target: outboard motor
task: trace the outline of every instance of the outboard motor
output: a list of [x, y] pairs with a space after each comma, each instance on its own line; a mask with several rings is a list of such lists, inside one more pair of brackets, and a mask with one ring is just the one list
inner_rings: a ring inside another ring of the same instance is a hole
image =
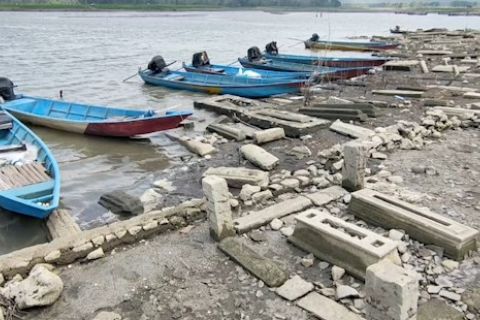
[[278, 51], [277, 42], [273, 41], [269, 43], [268, 43], [265, 48], [267, 53], [273, 55], [278, 55]]
[[16, 97], [14, 91], [14, 86], [13, 82], [9, 79], [8, 78], [0, 77], [0, 96], [6, 101], [14, 100]]
[[318, 34], [316, 33], [314, 33], [309, 40], [315, 42], [319, 40], [320, 38]]
[[247, 56], [249, 61], [256, 61], [261, 60], [262, 56], [262, 54], [259, 48], [257, 47], [250, 47], [247, 52]]
[[202, 51], [204, 52], [200, 52], [193, 54], [192, 59], [192, 66], [197, 67], [210, 65], [210, 61], [208, 55], [206, 51]]
[[148, 64], [147, 68], [153, 72], [154, 73], [158, 73], [163, 71], [163, 69], [167, 67], [165, 61], [162, 56], [154, 56]]

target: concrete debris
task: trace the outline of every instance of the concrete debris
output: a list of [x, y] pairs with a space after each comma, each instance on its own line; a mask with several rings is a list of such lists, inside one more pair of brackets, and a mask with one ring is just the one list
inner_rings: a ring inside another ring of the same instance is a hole
[[336, 299], [339, 300], [347, 298], [355, 298], [359, 297], [359, 294], [357, 290], [349, 286], [345, 285], [338, 285], [336, 291]]
[[92, 320], [122, 320], [122, 318], [119, 314], [112, 312], [102, 311], [98, 313]]
[[331, 272], [333, 281], [335, 282], [339, 280], [343, 277], [345, 273], [345, 269], [342, 268], [337, 266], [333, 266]]
[[230, 196], [226, 180], [220, 177], [214, 176], [206, 176], [202, 181], [203, 191], [207, 199], [207, 215], [209, 222], [211, 235], [216, 241], [235, 235], [235, 231], [233, 227], [233, 221], [230, 203]]
[[97, 249], [93, 251], [92, 251], [87, 255], [86, 259], [89, 260], [94, 260], [102, 258], [106, 255], [101, 247]]
[[270, 287], [276, 287], [280, 286], [287, 281], [287, 273], [281, 268], [275, 262], [260, 255], [252, 249], [239, 241], [239, 240], [232, 238], [226, 238], [219, 243], [219, 248], [232, 259], [261, 280]]
[[241, 147], [240, 152], [242, 156], [254, 165], [264, 170], [271, 170], [277, 166], [279, 162], [279, 159], [270, 153], [266, 151], [262, 148], [258, 146], [252, 144], [248, 144]]
[[297, 305], [302, 308], [312, 313], [320, 319], [325, 320], [362, 320], [362, 317], [350, 311], [346, 308], [340, 304], [315, 292], [313, 292], [298, 301]]
[[341, 134], [355, 138], [365, 139], [375, 134], [375, 132], [369, 129], [354, 125], [342, 122], [341, 120], [337, 120], [330, 126], [330, 130], [334, 131]]
[[419, 291], [418, 275], [414, 272], [402, 268], [388, 261], [383, 261], [367, 267], [366, 279], [367, 317], [370, 320], [409, 320], [415, 317], [417, 310]]
[[308, 293], [314, 289], [313, 284], [304, 280], [300, 276], [296, 275], [295, 276], [286, 281], [283, 285], [276, 289], [276, 293], [287, 300], [292, 301], [304, 296]]
[[263, 171], [254, 169], [250, 169], [239, 167], [213, 167], [204, 172], [204, 176], [208, 176], [213, 175], [221, 177], [225, 179], [230, 187], [237, 188], [242, 188], [242, 186], [246, 184], [259, 186], [262, 187], [267, 187], [269, 182], [269, 177], [268, 172]]
[[9, 299], [13, 299], [20, 310], [34, 307], [47, 306], [53, 304], [60, 296], [63, 290], [63, 282], [60, 277], [53, 273], [47, 265], [37, 264], [31, 271], [28, 277], [24, 280], [13, 282], [9, 282], [4, 288], [0, 288], [0, 294]]
[[257, 144], [262, 144], [285, 138], [285, 132], [283, 128], [270, 128], [272, 129], [268, 129], [260, 131], [256, 131], [253, 136], [254, 140]]
[[368, 147], [365, 143], [357, 141], [352, 141], [345, 144], [343, 148], [344, 157], [344, 161], [342, 173], [342, 186], [346, 189], [350, 191], [356, 191], [364, 188], [365, 178], [365, 172], [367, 161], [367, 153]]

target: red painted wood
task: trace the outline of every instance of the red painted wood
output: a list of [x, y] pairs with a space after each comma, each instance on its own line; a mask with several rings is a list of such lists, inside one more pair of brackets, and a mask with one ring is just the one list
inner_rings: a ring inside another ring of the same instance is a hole
[[187, 118], [189, 116], [169, 116], [171, 117], [136, 119], [138, 120], [103, 123], [90, 123], [85, 130], [85, 134], [102, 136], [121, 137], [128, 137], [176, 128], [179, 127], [180, 122]]

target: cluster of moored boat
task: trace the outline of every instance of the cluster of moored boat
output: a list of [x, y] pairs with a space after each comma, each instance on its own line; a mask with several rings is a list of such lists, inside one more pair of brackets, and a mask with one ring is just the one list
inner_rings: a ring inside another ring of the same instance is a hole
[[[8, 79], [0, 77], [0, 208], [37, 218], [45, 218], [58, 207], [60, 196], [60, 172], [57, 162], [45, 144], [32, 132], [21, 121], [60, 130], [83, 134], [114, 137], [131, 137], [154, 132], [176, 128], [193, 113], [180, 111], [169, 111], [163, 114], [150, 110], [138, 110], [89, 105], [14, 94], [14, 84]], [[347, 58], [325, 57], [279, 54], [276, 42], [270, 42], [263, 53], [256, 47], [249, 48], [246, 57], [237, 59], [241, 66], [211, 64], [206, 51], [194, 54], [191, 64], [183, 64], [183, 71], [170, 71], [161, 55], [154, 57], [145, 69], [138, 72], [139, 76], [148, 84], [161, 86], [173, 89], [187, 90], [215, 94], [230, 94], [253, 98], [269, 97], [275, 95], [300, 92], [301, 88], [316, 82], [351, 78], [367, 73], [372, 67], [384, 64], [388, 59], [373, 57], [353, 57]], [[374, 51], [394, 48], [397, 44], [371, 42], [330, 42], [328, 46], [315, 35], [304, 43], [307, 48], [364, 51]]]

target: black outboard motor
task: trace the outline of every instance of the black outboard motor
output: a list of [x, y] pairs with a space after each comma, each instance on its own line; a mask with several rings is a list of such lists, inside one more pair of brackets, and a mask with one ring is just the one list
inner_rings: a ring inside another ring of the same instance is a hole
[[278, 55], [279, 50], [278, 52], [277, 42], [273, 41], [269, 43], [268, 43], [265, 48], [267, 53], [273, 55]]
[[200, 52], [193, 54], [192, 59], [192, 66], [197, 67], [210, 65], [210, 61], [208, 55], [206, 51], [202, 51], [204, 52]]
[[163, 69], [167, 67], [165, 61], [162, 56], [154, 56], [148, 64], [147, 68], [153, 72], [154, 73], [158, 73], [163, 71]]
[[257, 47], [250, 47], [247, 52], [247, 56], [249, 61], [257, 61], [262, 59], [262, 54], [259, 48]]
[[320, 38], [318, 34], [316, 33], [314, 33], [309, 40], [315, 42], [319, 40]]
[[6, 101], [14, 100], [16, 97], [14, 91], [14, 86], [13, 82], [9, 79], [8, 78], [0, 77], [0, 96]]

